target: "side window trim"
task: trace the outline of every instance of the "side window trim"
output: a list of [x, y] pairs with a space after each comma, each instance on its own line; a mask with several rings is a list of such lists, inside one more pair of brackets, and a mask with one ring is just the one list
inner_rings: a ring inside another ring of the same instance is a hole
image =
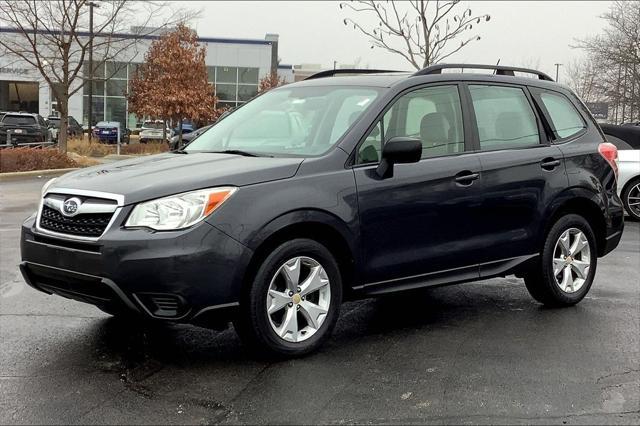
[[373, 130], [377, 126], [378, 122], [382, 122], [381, 129], [382, 136], [381, 143], [382, 148], [385, 142], [384, 137], [385, 129], [383, 119], [385, 115], [395, 104], [401, 97], [411, 92], [427, 88], [442, 86], [451, 86], [457, 88], [460, 101], [460, 105], [462, 117], [465, 150], [462, 152], [445, 155], [437, 157], [423, 158], [420, 161], [436, 158], [450, 157], [467, 154], [473, 152], [471, 142], [472, 135], [467, 120], [467, 115], [471, 115], [465, 111], [465, 102], [463, 92], [463, 87], [464, 83], [457, 81], [442, 81], [438, 82], [422, 83], [404, 89], [396, 94], [387, 104], [374, 120], [363, 134], [356, 145], [348, 161], [351, 168], [370, 167], [379, 163], [370, 163], [358, 164], [357, 159], [358, 153], [361, 146], [365, 141], [367, 137]]
[[[583, 116], [572, 100], [563, 93], [553, 90], [536, 87], [528, 87], [537, 106], [542, 112], [544, 118], [551, 131], [549, 135], [550, 140], [555, 144], [562, 144], [583, 136], [588, 131], [588, 126]], [[565, 98], [574, 109], [582, 121], [584, 126], [582, 130], [574, 134], [564, 138], [557, 137], [553, 130], [555, 126], [550, 114], [540, 96], [543, 93], [548, 93]]]
[[[543, 126], [541, 117], [531, 94], [526, 86], [518, 84], [486, 81], [474, 81], [464, 83], [465, 96], [467, 100], [466, 106], [473, 126], [470, 130], [473, 132], [474, 152], [487, 152], [503, 150], [525, 149], [536, 148], [543, 146], [548, 146], [549, 142], [543, 140], [543, 135], [547, 135]], [[475, 110], [472, 99], [469, 87], [474, 85], [485, 86], [494, 86], [499, 87], [516, 88], [522, 90], [534, 115], [538, 132], [538, 143], [526, 146], [516, 146], [482, 150], [480, 144], [480, 140]]]

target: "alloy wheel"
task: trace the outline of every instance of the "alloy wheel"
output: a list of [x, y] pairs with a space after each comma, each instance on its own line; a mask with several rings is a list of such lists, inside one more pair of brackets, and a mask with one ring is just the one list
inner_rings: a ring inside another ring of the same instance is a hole
[[331, 301], [330, 281], [325, 270], [320, 263], [309, 257], [300, 256], [289, 260], [279, 267], [271, 280], [266, 299], [266, 309], [271, 327], [279, 337], [288, 342], [301, 342], [308, 339], [318, 331], [327, 317]]
[[640, 218], [640, 181], [628, 191], [627, 196], [627, 205], [631, 211], [631, 212], [635, 217]]
[[554, 250], [553, 261], [553, 272], [557, 285], [563, 292], [570, 293], [577, 292], [584, 284], [587, 279], [591, 265], [591, 250], [589, 242], [585, 234], [580, 230], [576, 228], [570, 228], [563, 232], [556, 243]]

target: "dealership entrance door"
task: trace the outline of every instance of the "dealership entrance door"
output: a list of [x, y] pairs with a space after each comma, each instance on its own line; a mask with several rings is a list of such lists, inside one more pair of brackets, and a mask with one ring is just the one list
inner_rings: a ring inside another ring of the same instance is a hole
[[39, 83], [35, 82], [23, 82], [0, 80], [0, 111], [20, 111], [32, 113], [39, 113]]

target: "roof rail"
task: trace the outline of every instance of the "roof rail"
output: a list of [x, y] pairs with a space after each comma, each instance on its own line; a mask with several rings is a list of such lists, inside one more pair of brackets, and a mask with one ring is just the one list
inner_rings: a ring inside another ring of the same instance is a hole
[[540, 80], [554, 81], [550, 76], [540, 71], [526, 68], [515, 67], [499, 65], [471, 64], [436, 64], [422, 69], [412, 74], [414, 76], [436, 74], [441, 74], [443, 69], [483, 69], [494, 70], [495, 74], [500, 75], [515, 76], [514, 71], [537, 75]]
[[407, 71], [389, 70], [367, 69], [332, 69], [330, 70], [322, 71], [311, 75], [303, 80], [308, 80], [320, 78], [331, 77], [340, 74], [354, 74], [352, 75], [361, 74], [388, 73], [405, 72]]

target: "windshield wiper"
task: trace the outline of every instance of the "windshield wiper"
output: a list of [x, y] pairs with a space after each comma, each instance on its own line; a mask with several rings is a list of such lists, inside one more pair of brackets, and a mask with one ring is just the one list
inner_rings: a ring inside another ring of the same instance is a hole
[[171, 153], [180, 154], [188, 154], [188, 152], [183, 149], [180, 149], [176, 150], [170, 151]]
[[239, 155], [249, 157], [262, 157], [260, 156], [271, 157], [270, 155], [259, 154], [241, 150], [231, 149], [232, 150], [212, 151], [208, 151], [206, 152], [213, 153], [219, 153], [228, 154]]

